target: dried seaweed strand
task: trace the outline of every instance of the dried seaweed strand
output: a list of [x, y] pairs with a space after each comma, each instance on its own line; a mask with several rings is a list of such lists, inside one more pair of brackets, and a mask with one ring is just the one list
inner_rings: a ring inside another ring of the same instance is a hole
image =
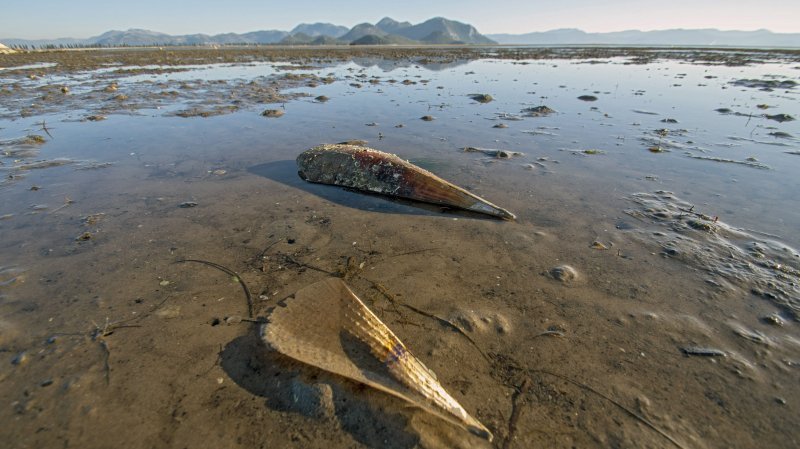
[[251, 293], [247, 285], [238, 273], [226, 267], [216, 263], [204, 260], [196, 259], [182, 259], [175, 262], [178, 263], [193, 262], [207, 265], [217, 269], [235, 278], [243, 289], [247, 300], [248, 312], [248, 317], [253, 320], [254, 314], [254, 306]]
[[546, 374], [563, 380], [592, 393], [608, 401], [633, 418], [656, 432], [675, 446], [680, 449], [686, 449], [685, 447], [664, 431], [647, 419], [610, 397], [600, 392], [589, 385], [572, 379], [563, 375], [546, 370], [540, 369], [530, 369], [527, 371]]
[[110, 357], [110, 350], [106, 341], [101, 339], [99, 343], [103, 351], [104, 355], [104, 376], [106, 385], [110, 385], [110, 365], [109, 361]]
[[512, 411], [508, 425], [508, 433], [503, 445], [503, 449], [509, 449], [517, 431], [517, 424], [520, 417], [524, 398], [530, 388], [530, 378], [526, 376], [519, 387], [512, 396]]

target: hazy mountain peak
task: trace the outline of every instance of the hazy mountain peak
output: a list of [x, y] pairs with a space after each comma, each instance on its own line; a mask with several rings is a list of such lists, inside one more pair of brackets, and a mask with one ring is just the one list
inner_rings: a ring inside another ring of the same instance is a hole
[[412, 26], [410, 22], [399, 22], [393, 19], [388, 17], [383, 17], [375, 26], [381, 30], [390, 33], [396, 34], [400, 30]]
[[328, 23], [301, 23], [294, 27], [291, 32], [275, 30], [261, 30], [242, 34], [227, 33], [210, 36], [205, 34], [173, 35], [136, 28], [132, 28], [125, 31], [112, 30], [88, 39], [30, 41], [13, 39], [8, 43], [40, 46], [53, 44], [70, 45], [96, 45], [107, 46], [140, 45], [148, 46], [163, 45], [273, 44], [278, 43], [290, 44], [327, 43], [350, 43], [371, 35], [359, 43], [380, 44], [452, 44], [456, 43], [477, 44], [491, 44], [495, 42], [482, 35], [471, 25], [447, 19], [443, 17], [435, 17], [419, 24], [413, 25], [409, 22], [399, 22], [389, 17], [385, 17], [376, 24], [361, 23], [350, 29]]
[[382, 37], [390, 34], [371, 24], [364, 22], [356, 25], [348, 31], [345, 35], [341, 36], [341, 40], [347, 41], [349, 42], [356, 41], [366, 36], [372, 35]]
[[303, 23], [299, 24], [288, 33], [291, 34], [303, 33], [309, 36], [315, 37], [322, 36], [327, 36], [337, 38], [348, 32], [348, 28], [343, 26], [336, 25], [329, 23], [318, 22], [313, 24]]
[[447, 19], [443, 17], [434, 17], [422, 23], [403, 28], [396, 31], [396, 33], [407, 38], [428, 43], [456, 43], [479, 44], [491, 44], [496, 42], [482, 35], [471, 25]]

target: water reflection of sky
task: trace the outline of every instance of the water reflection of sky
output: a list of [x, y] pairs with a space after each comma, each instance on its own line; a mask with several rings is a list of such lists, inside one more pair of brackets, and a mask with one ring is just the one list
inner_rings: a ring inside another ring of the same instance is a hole
[[[547, 178], [550, 183], [582, 181], [586, 188], [618, 189], [620, 195], [642, 189], [665, 189], [689, 193], [693, 200], [736, 213], [750, 228], [767, 221], [765, 232], [786, 233], [787, 226], [800, 226], [797, 173], [800, 169], [800, 157], [786, 152], [800, 150], [797, 139], [779, 139], [769, 134], [779, 130], [800, 137], [800, 121], [781, 123], [763, 118], [764, 114], [788, 113], [796, 117], [797, 89], [768, 92], [731, 84], [732, 80], [773, 76], [797, 79], [797, 71], [789, 64], [766, 64], [738, 67], [691, 64], [679, 61], [662, 61], [646, 64], [627, 64], [623, 57], [598, 63], [573, 60], [542, 60], [528, 61], [484, 60], [438, 64], [429, 69], [412, 61], [367, 60], [284, 72], [267, 63], [200, 65], [181, 72], [132, 75], [117, 79], [120, 85], [175, 81], [247, 80], [287, 73], [312, 73], [322, 78], [333, 74], [337, 82], [293, 89], [311, 96], [285, 104], [286, 116], [270, 120], [259, 116], [260, 109], [248, 109], [214, 119], [162, 117], [163, 111], [177, 108], [166, 104], [159, 110], [139, 111], [140, 116], [113, 115], [104, 123], [59, 122], [59, 113], [45, 118], [58, 135], [44, 146], [42, 156], [119, 161], [152, 155], [192, 158], [197, 151], [209, 156], [221, 153], [250, 162], [278, 157], [292, 158], [300, 151], [321, 142], [364, 139], [375, 146], [410, 158], [446, 161], [451, 165], [483, 163], [473, 155], [462, 155], [457, 150], [466, 146], [500, 148], [527, 153], [519, 162], [494, 164], [491, 172], [510, 188], [531, 188], [539, 179], [520, 167], [541, 158], [560, 162], [549, 169], [558, 175]], [[505, 122], [508, 129], [494, 129], [499, 114], [519, 114], [523, 108], [545, 104], [558, 112], [551, 116]], [[40, 116], [4, 124], [3, 139], [35, 132]], [[118, 66], [67, 76], [76, 82], [90, 82], [127, 67]], [[690, 156], [742, 161], [752, 158], [772, 168], [768, 170], [710, 160], [694, 159]], [[678, 146], [658, 155], [647, 150], [661, 139]], [[490, 93], [495, 101], [480, 105], [468, 97], [475, 93]], [[589, 157], [572, 153], [591, 148], [605, 153]], [[714, 111], [724, 107], [742, 115], [725, 115]], [[580, 95], [595, 95], [598, 101], [579, 101]], [[654, 131], [663, 127], [671, 131], [662, 139]], [[331, 98], [323, 104], [312, 99], [320, 94]], [[432, 123], [419, 120], [422, 115], [433, 115]], [[642, 183], [647, 175], [660, 182]], [[525, 131], [545, 131], [537, 136]], [[663, 123], [668, 117], [679, 123]]]

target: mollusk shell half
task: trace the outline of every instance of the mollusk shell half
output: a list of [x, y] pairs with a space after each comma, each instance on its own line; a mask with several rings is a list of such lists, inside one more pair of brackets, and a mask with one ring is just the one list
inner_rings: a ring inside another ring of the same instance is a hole
[[468, 210], [509, 220], [517, 218], [514, 214], [431, 173], [394, 155], [366, 147], [341, 144], [324, 144], [312, 148], [302, 153], [297, 157], [298, 173], [302, 179], [315, 183], [330, 184], [375, 193]]

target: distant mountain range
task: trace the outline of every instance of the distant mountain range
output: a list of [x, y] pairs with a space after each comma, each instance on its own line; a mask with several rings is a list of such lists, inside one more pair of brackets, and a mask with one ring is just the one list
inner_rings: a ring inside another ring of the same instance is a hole
[[46, 40], [0, 39], [2, 43], [10, 47], [21, 46], [33, 47], [130, 46], [265, 44], [300, 45], [394, 45], [447, 44], [509, 44], [532, 45], [631, 45], [654, 46], [725, 46], [748, 47], [800, 47], [800, 33], [774, 33], [767, 30], [745, 31], [723, 31], [715, 29], [676, 29], [652, 31], [633, 30], [604, 33], [589, 33], [576, 29], [561, 29], [523, 34], [480, 34], [474, 26], [440, 17], [433, 18], [415, 25], [408, 22], [401, 22], [387, 17], [374, 24], [362, 23], [350, 28], [327, 23], [299, 24], [290, 31], [268, 30], [245, 33], [172, 35], [141, 29], [130, 29], [126, 31], [111, 31], [86, 39], [67, 38]]
[[269, 30], [252, 32], [241, 34], [232, 33], [213, 35], [201, 34], [173, 35], [140, 29], [130, 29], [126, 31], [109, 31], [100, 35], [86, 39], [67, 38], [47, 40], [0, 39], [5, 44], [10, 47], [19, 46], [38, 47], [105, 46], [149, 46], [194, 45], [265, 44], [302, 45], [360, 45], [379, 44], [383, 45], [404, 44], [496, 44], [496, 42], [482, 35], [471, 25], [439, 17], [414, 25], [408, 22], [399, 22], [387, 17], [375, 24], [363, 23], [350, 28], [327, 23], [300, 24], [290, 31]]
[[557, 29], [544, 32], [535, 32], [524, 34], [490, 34], [486, 36], [502, 44], [551, 45], [637, 45], [660, 46], [726, 46], [749, 47], [800, 47], [800, 33], [774, 33], [764, 29], [753, 31], [723, 31], [715, 29], [675, 29], [651, 31], [630, 30], [626, 31], [602, 33], [589, 33], [576, 29]]

